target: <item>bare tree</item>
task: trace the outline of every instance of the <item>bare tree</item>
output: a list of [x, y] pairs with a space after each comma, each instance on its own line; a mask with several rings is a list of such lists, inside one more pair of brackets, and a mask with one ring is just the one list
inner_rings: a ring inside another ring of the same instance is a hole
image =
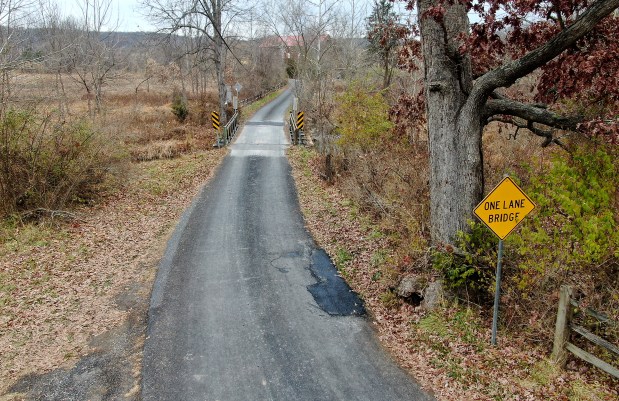
[[25, 62], [22, 57], [23, 49], [23, 44], [25, 41], [23, 28], [29, 20], [29, 15], [35, 2], [28, 0], [0, 0], [0, 101], [3, 111], [6, 106], [6, 102], [11, 95], [12, 89], [11, 81], [13, 72]]
[[[0, 0], [0, 120], [4, 121], [9, 113], [10, 105], [13, 89], [13, 74], [22, 63], [21, 52], [23, 40], [21, 27], [25, 24], [27, 15], [31, 9], [32, 1], [10, 1]], [[15, 138], [7, 124], [2, 123], [0, 127], [0, 193], [4, 195], [17, 193], [17, 185], [13, 176], [14, 162], [11, 145]], [[5, 208], [5, 195], [1, 201], [1, 206]]]
[[299, 99], [299, 106], [308, 111], [308, 117], [313, 125], [311, 131], [319, 153], [325, 156], [325, 175], [329, 178], [332, 172], [331, 156], [335, 149], [333, 138], [335, 126], [332, 119], [334, 84], [343, 71], [350, 72], [353, 68], [354, 60], [360, 60], [363, 50], [357, 46], [353, 37], [358, 34], [366, 16], [361, 14], [358, 2], [351, 0], [346, 8], [341, 1], [325, 0], [287, 0], [285, 4], [271, 3], [267, 6], [268, 12], [265, 19], [272, 30], [284, 45], [294, 64], [296, 76], [295, 92]]
[[228, 29], [243, 10], [234, 0], [151, 0], [142, 2], [154, 23], [159, 26], [161, 31], [171, 34], [182, 34], [186, 40], [185, 54], [194, 56], [185, 60], [202, 68], [202, 72], [206, 74], [208, 70], [205, 65], [210, 61], [214, 64], [219, 98], [220, 117], [224, 125], [227, 120], [225, 109], [226, 101], [226, 55], [231, 49], [225, 36]]
[[77, 44], [76, 40], [80, 35], [80, 29], [79, 22], [71, 17], [63, 17], [54, 1], [52, 0], [41, 0], [38, 5], [41, 21], [41, 29], [43, 33], [43, 37], [45, 57], [44, 61], [46, 68], [54, 73], [55, 77], [54, 85], [55, 99], [58, 104], [58, 118], [64, 120], [69, 112], [64, 79], [71, 66], [71, 59], [72, 47]]
[[[93, 118], [101, 112], [103, 97], [103, 87], [111, 80], [118, 77], [119, 53], [116, 47], [114, 32], [117, 25], [113, 20], [112, 0], [86, 0], [80, 5], [82, 13], [81, 25], [77, 35], [75, 45], [71, 47], [71, 65], [72, 77], [80, 83], [86, 92], [86, 96], [88, 103], [89, 114]], [[91, 104], [94, 99], [94, 108]]]
[[367, 65], [366, 56], [367, 52], [365, 44], [365, 23], [368, 10], [366, 1], [352, 0], [348, 0], [343, 12], [338, 18], [334, 27], [333, 36], [336, 40], [337, 50], [335, 54], [338, 72], [338, 76], [345, 79], [349, 79], [355, 77], [360, 71], [364, 71]]

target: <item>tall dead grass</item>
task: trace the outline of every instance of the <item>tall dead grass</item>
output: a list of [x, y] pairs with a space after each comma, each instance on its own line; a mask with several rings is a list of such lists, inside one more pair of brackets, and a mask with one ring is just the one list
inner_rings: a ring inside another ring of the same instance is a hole
[[41, 208], [50, 209], [61, 208], [72, 202], [86, 202], [94, 197], [99, 184], [103, 182], [119, 155], [112, 141], [102, 137], [102, 133], [85, 120], [65, 121], [60, 122], [52, 115], [42, 116], [33, 110], [7, 109], [0, 112], [0, 140], [3, 144], [0, 148], [0, 212], [4, 215]]
[[97, 197], [100, 185], [111, 172], [125, 171], [120, 166], [124, 163], [174, 158], [183, 154], [211, 149], [215, 139], [215, 132], [210, 126], [210, 112], [216, 109], [217, 95], [213, 90], [188, 96], [189, 117], [182, 124], [175, 120], [171, 107], [175, 82], [152, 86], [149, 91], [135, 89], [140, 76], [129, 76], [104, 88], [102, 112], [93, 118], [88, 115], [88, 99], [82, 95], [83, 88], [68, 76], [64, 77], [62, 92], [58, 85], [58, 77], [53, 74], [35, 73], [19, 73], [12, 79], [16, 89], [10, 99], [5, 99], [0, 117], [0, 134], [4, 144], [0, 149], [0, 162], [2, 169], [0, 180], [0, 213], [7, 214], [39, 208], [62, 208], [73, 202], [86, 202]]
[[333, 155], [335, 169], [334, 182], [350, 200], [360, 208], [363, 215], [370, 215], [380, 228], [380, 235], [386, 236], [391, 248], [380, 252], [388, 252], [391, 256], [384, 260], [383, 272], [381, 282], [385, 289], [396, 286], [401, 275], [414, 272], [428, 276], [428, 272], [424, 270], [427, 266], [417, 263], [427, 255], [429, 214], [428, 157], [426, 143], [402, 144], [384, 149], [377, 149], [367, 152], [352, 148], [341, 149]]

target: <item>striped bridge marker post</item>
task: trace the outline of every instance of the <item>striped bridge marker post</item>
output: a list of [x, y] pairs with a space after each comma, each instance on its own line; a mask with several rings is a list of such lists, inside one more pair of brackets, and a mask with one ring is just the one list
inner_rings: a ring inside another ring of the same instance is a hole
[[298, 112], [297, 117], [296, 125], [297, 129], [303, 129], [304, 127], [304, 112], [300, 111], [302, 112]]
[[211, 117], [213, 128], [219, 131], [220, 129], [221, 124], [220, 123], [220, 116], [218, 112], [214, 111], [213, 111], [211, 115]]
[[220, 116], [218, 112], [214, 111], [211, 114], [211, 119], [213, 128], [217, 131], [217, 141], [216, 145], [217, 147], [221, 147], [225, 145], [225, 140], [226, 139], [222, 138], [220, 129], [221, 125], [220, 120]]

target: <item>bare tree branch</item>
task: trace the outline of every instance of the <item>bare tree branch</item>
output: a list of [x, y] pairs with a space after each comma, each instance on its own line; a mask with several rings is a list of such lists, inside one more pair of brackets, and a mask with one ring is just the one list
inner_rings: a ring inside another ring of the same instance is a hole
[[562, 116], [546, 109], [508, 99], [489, 99], [486, 104], [483, 111], [483, 116], [487, 119], [495, 115], [508, 115], [518, 117], [528, 121], [543, 124], [550, 127], [567, 130], [576, 130], [577, 126], [583, 119], [579, 116]]
[[541, 146], [546, 147], [553, 143], [559, 146], [563, 149], [567, 151], [568, 150], [564, 143], [559, 139], [554, 137], [554, 130], [544, 130], [540, 128], [534, 126], [534, 122], [530, 121], [521, 122], [514, 118], [497, 116], [491, 116], [487, 121], [488, 123], [493, 122], [498, 122], [510, 124], [515, 126], [519, 129], [526, 129], [538, 136], [545, 138], [545, 140]]

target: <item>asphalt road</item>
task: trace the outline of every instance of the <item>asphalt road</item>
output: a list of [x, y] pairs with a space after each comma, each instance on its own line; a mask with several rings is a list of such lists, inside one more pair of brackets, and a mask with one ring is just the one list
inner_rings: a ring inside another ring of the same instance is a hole
[[283, 129], [284, 114], [291, 101], [290, 91], [259, 111], [246, 125], [214, 178], [186, 212], [169, 243], [153, 289], [142, 373], [142, 399], [147, 400], [205, 400], [209, 401], [310, 400], [430, 400], [407, 374], [396, 365], [378, 343], [360, 301], [336, 274], [326, 254], [317, 248], [305, 229], [285, 151], [289, 144]]

